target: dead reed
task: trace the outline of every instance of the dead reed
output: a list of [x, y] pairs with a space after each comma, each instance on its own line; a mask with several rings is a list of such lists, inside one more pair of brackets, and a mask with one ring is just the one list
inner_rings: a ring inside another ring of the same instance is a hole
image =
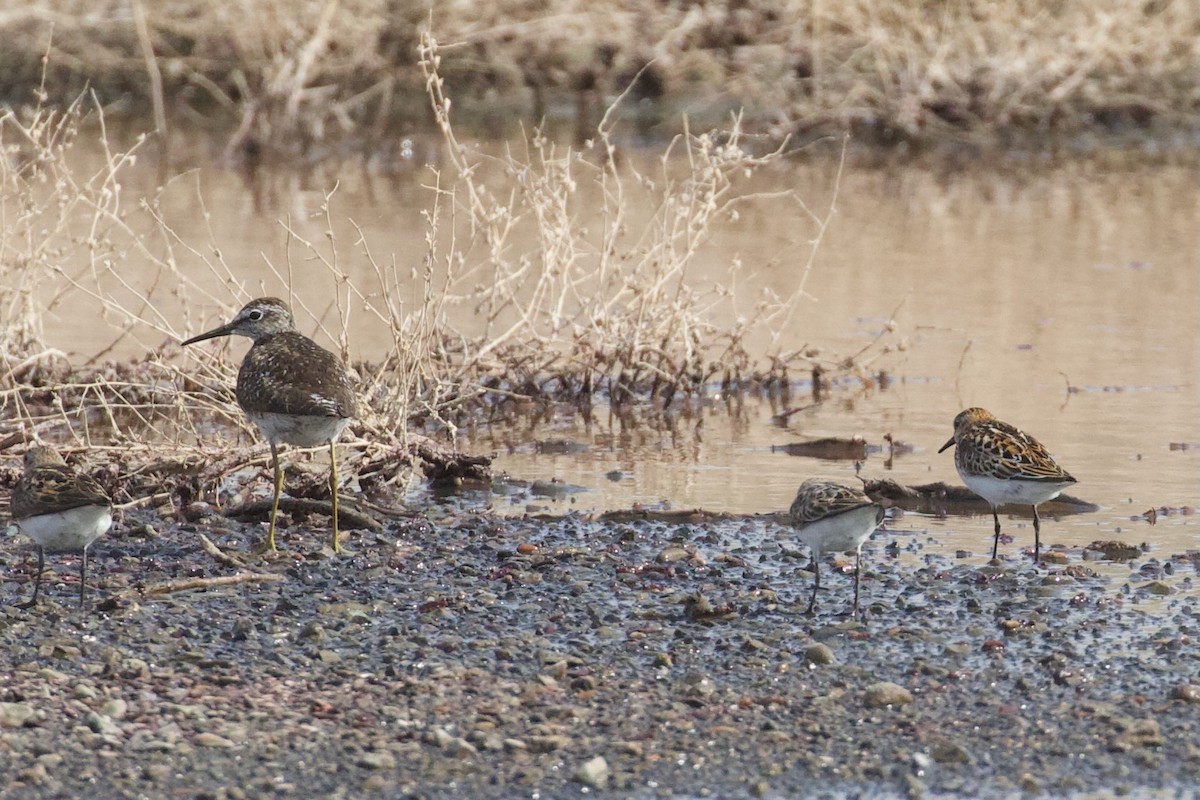
[[[877, 144], [954, 140], [1004, 147], [1016, 140], [1044, 146], [1059, 133], [1191, 130], [1200, 112], [1200, 6], [1188, 0], [972, 0], [965, 2], [870, 0], [687, 4], [650, 0], [585, 4], [574, 0], [435, 5], [397, 0], [291, 0], [133, 3], [96, 4], [79, 0], [37, 0], [0, 16], [6, 47], [0, 58], [0, 85], [7, 96], [24, 97], [43, 84], [39, 58], [49, 52], [52, 65], [44, 85], [47, 97], [63, 107], [87, 85], [107, 103], [132, 101], [134, 114], [152, 109], [162, 145], [172, 126], [204, 126], [229, 132], [227, 154], [243, 161], [328, 157], [328, 144], [351, 139], [370, 149], [389, 140], [388, 131], [420, 121], [424, 87], [416, 66], [419, 34], [433, 27], [454, 50], [442, 73], [455, 87], [460, 110], [502, 107], [539, 121], [557, 98], [576, 97], [579, 109], [601, 108], [644, 70], [633, 91], [671, 108], [714, 109], [699, 125], [716, 126], [728, 110], [744, 109], [746, 130], [779, 135], [851, 132]], [[658, 119], [669, 136], [679, 115], [668, 113]]]
[[[349, 320], [363, 314], [388, 331], [391, 347], [369, 363], [356, 364], [363, 403], [350, 450], [355, 473], [381, 491], [402, 486], [419, 460], [430, 473], [478, 472], [480, 466], [423, 437], [432, 432], [452, 446], [457, 426], [534, 404], [570, 400], [589, 414], [594, 405], [671, 413], [704, 396], [768, 385], [786, 386], [792, 372], [809, 370], [819, 360], [783, 335], [804, 295], [804, 281], [790, 297], [742, 297], [738, 290], [741, 263], [730, 262], [727, 280], [706, 286], [691, 275], [714, 233], [753, 203], [789, 204], [810, 215], [818, 229], [814, 252], [832, 211], [813, 215], [794, 191], [757, 195], [747, 188], [754, 173], [782, 159], [781, 149], [757, 155], [749, 147], [738, 116], [722, 131], [679, 134], [648, 169], [625, 157], [614, 135], [620, 99], [581, 148], [555, 144], [536, 129], [499, 156], [468, 146], [456, 134], [437, 41], [427, 33], [421, 40], [421, 64], [429, 103], [445, 145], [444, 167], [428, 172], [425, 252], [419, 269], [393, 254], [377, 256], [362, 233], [348, 247], [334, 234], [341, 221], [333, 188], [323, 199], [324, 235], [315, 241], [281, 219], [289, 243], [284, 264], [267, 263], [279, 283], [288, 287], [297, 264], [326, 273], [333, 298], [326, 314], [314, 313], [299, 296], [290, 298], [301, 319], [321, 319], [322, 334], [346, 355]], [[265, 463], [265, 450], [233, 401], [235, 365], [220, 349], [182, 353], [177, 341], [212, 320], [196, 318], [196, 308], [223, 307], [225, 317], [256, 292], [226, 259], [214, 230], [204, 242], [186, 239], [173, 227], [156, 194], [129, 198], [122, 183], [143, 141], [121, 148], [109, 138], [97, 98], [88, 95], [61, 113], [40, 105], [0, 117], [0, 301], [6, 328], [0, 360], [0, 450], [35, 435], [70, 440], [120, 459], [126, 497], [173, 497], [183, 505], [237, 467]], [[73, 363], [47, 343], [42, 317], [70, 297], [83, 297], [98, 313], [98, 351], [85, 363]], [[106, 156], [101, 170], [80, 176], [70, 154], [81, 130], [95, 131]], [[872, 377], [867, 364], [893, 346], [888, 339], [850, 358], [819, 359], [824, 368]], [[117, 342], [144, 342], [144, 356], [124, 361], [106, 358]], [[148, 286], [131, 284], [122, 267], [133, 258], [154, 274]], [[771, 352], [751, 352], [746, 340], [764, 330], [776, 336]], [[350, 279], [348, 258], [370, 265], [369, 278]], [[207, 220], [204, 194], [196, 185], [193, 209]], [[403, 301], [413, 284], [421, 288], [417, 303]], [[99, 124], [82, 126], [85, 107]], [[469, 332], [455, 320], [471, 319]]]

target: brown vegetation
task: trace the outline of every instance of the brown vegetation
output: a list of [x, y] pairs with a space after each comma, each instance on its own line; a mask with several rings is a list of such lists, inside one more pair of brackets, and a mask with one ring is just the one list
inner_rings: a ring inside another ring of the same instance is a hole
[[187, 3], [177, 0], [94, 3], [77, 0], [36, 0], [0, 14], [5, 46], [0, 62], [0, 91], [14, 103], [30, 102], [39, 86], [53, 105], [64, 106], [87, 87], [105, 103], [143, 115], [153, 108], [156, 130], [202, 127], [229, 135], [229, 154], [253, 162], [270, 157], [320, 159], [330, 145], [350, 139], [367, 149], [394, 146], [398, 134], [428, 121], [418, 42], [431, 29], [445, 45], [441, 74], [455, 86], [461, 121], [498, 122], [578, 114], [582, 131], [590, 130], [607, 102], [627, 88], [634, 96], [625, 111], [662, 139], [678, 131], [683, 108], [693, 117], [693, 126], [707, 128], [743, 108], [748, 130], [804, 139], [851, 129], [863, 140], [887, 143], [957, 140], [1001, 145], [1087, 131], [1193, 130], [1200, 110], [1200, 6], [1190, 0], [974, 0], [967, 2], [879, 0], [680, 3], [646, 0], [630, 3], [506, 0], [482, 4], [429, 4], [394, 0], [333, 0]]
[[[349, 279], [334, 228], [336, 206], [331, 193], [323, 206], [328, 233], [322, 241], [308, 241], [281, 220], [293, 242], [284, 265], [270, 265], [285, 285], [297, 258], [308, 272], [325, 269], [334, 298], [324, 336], [346, 353], [349, 316], [366, 314], [390, 333], [391, 348], [370, 364], [356, 364], [363, 410], [353, 428], [352, 471], [376, 493], [402, 488], [409, 471], [395, 468], [424, 461], [430, 476], [450, 480], [485, 475], [487, 466], [423, 443], [412, 431], [438, 431], [452, 444], [455, 427], [481, 415], [520, 413], [534, 405], [569, 400], [587, 415], [596, 401], [623, 415], [640, 408], [670, 415], [718, 388], [728, 393], [764, 385], [786, 392], [792, 372], [822, 368], [872, 381], [871, 362], [897, 345], [889, 327], [876, 342], [848, 359], [794, 346], [796, 306], [804, 294], [804, 279], [792, 295], [742, 298], [736, 292], [740, 264], [732, 263], [727, 284], [694, 287], [689, 272], [715, 232], [749, 203], [787, 204], [810, 216], [816, 227], [814, 253], [833, 209], [818, 217], [791, 191], [756, 196], [744, 188], [754, 172], [780, 159], [779, 152], [756, 156], [744, 146], [739, 120], [720, 133], [678, 136], [648, 172], [623, 157], [605, 117], [584, 149], [557, 146], [535, 129], [521, 149], [498, 158], [462, 144], [451, 122], [437, 43], [425, 36], [421, 59], [430, 103], [446, 152], [444, 168], [430, 171], [425, 255], [420, 269], [375, 254], [364, 239], [353, 243], [354, 257], [369, 266], [370, 280]], [[123, 461], [108, 483], [147, 503], [172, 498], [182, 507], [209, 494], [225, 474], [263, 462], [264, 450], [232, 440], [258, 438], [232, 399], [234, 364], [222, 352], [182, 353], [177, 342], [198, 328], [197, 309], [221, 305], [228, 315], [247, 298], [214, 233], [207, 242], [186, 241], [160, 212], [155, 197], [127, 199], [121, 181], [142, 143], [121, 150], [107, 135], [103, 113], [82, 99], [63, 112], [36, 105], [0, 117], [0, 305], [6, 330], [0, 355], [0, 437], [8, 448], [37, 435], [110, 451]], [[42, 317], [69, 297], [82, 295], [96, 312], [97, 351], [87, 363], [72, 363], [46, 340]], [[98, 174], [79, 175], [70, 154], [89, 106], [107, 159]], [[154, 343], [136, 360], [109, 360], [106, 355], [124, 338]], [[469, 308], [482, 329], [467, 336], [449, 323], [451, 307]], [[132, 256], [149, 266], [150, 288], [131, 285], [122, 264]], [[783, 332], [770, 352], [750, 352], [746, 339], [756, 331]], [[155, 454], [165, 440], [175, 447], [165, 462]], [[424, 290], [417, 305], [404, 303], [414, 285]], [[634, 194], [651, 214], [630, 213]], [[194, 206], [203, 213], [206, 201], [198, 187]]]

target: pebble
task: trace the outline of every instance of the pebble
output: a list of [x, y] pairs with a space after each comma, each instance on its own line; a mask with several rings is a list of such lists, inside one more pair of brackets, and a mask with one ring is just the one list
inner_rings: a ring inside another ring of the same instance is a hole
[[673, 545], [665, 548], [660, 551], [655, 558], [656, 562], [661, 563], [672, 563], [686, 560], [690, 557], [690, 553], [683, 547]]
[[830, 665], [836, 663], [836, 656], [833, 650], [827, 645], [823, 643], [814, 643], [807, 648], [804, 655], [806, 660], [810, 663], [816, 665]]
[[0, 728], [17, 728], [36, 718], [36, 712], [33, 706], [27, 703], [0, 702]]
[[1180, 700], [1190, 703], [1200, 703], [1200, 685], [1192, 684], [1182, 684], [1176, 686], [1172, 689], [1170, 697], [1175, 700]]
[[373, 751], [359, 754], [356, 760], [357, 765], [367, 768], [377, 770], [387, 770], [396, 768], [396, 761], [393, 755], [386, 751]]
[[89, 712], [85, 719], [87, 726], [93, 731], [101, 736], [114, 738], [122, 736], [123, 732], [121, 728], [110, 718], [102, 714], [95, 712]]
[[867, 687], [864, 694], [864, 703], [869, 708], [880, 708], [890, 706], [902, 706], [910, 703], [914, 700], [910, 691], [894, 683], [885, 681], [872, 684]]
[[205, 731], [200, 733], [195, 737], [194, 741], [197, 746], [215, 748], [231, 748], [235, 746], [234, 742], [217, 734]]
[[610, 772], [606, 759], [602, 756], [595, 756], [582, 764], [575, 774], [575, 779], [581, 784], [598, 789], [604, 789], [608, 784]]
[[112, 719], [117, 720], [122, 719], [127, 715], [128, 705], [122, 698], [111, 698], [102, 705], [100, 713]]
[[567, 748], [570, 744], [569, 738], [563, 735], [539, 735], [529, 737], [527, 744], [530, 751], [536, 753], [546, 753], [561, 749]]
[[954, 741], [945, 741], [936, 744], [931, 750], [930, 755], [935, 761], [941, 764], [967, 764], [971, 762], [971, 757], [967, 750], [959, 743]]

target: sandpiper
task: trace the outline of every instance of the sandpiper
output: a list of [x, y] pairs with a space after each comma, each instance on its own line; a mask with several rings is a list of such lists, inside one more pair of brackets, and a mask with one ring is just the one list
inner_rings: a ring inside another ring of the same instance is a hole
[[956, 444], [955, 465], [961, 478], [967, 486], [991, 505], [994, 519], [994, 542], [992, 558], [996, 560], [1001, 528], [997, 512], [998, 506], [1006, 504], [1022, 504], [1032, 506], [1035, 532], [1035, 563], [1040, 561], [1040, 523], [1037, 508], [1038, 504], [1057, 497], [1063, 489], [1077, 481], [1059, 466], [1040, 442], [1017, 428], [999, 420], [984, 408], [972, 407], [961, 412], [954, 418], [954, 435], [939, 449], [939, 453]]
[[237, 401], [248, 417], [269, 441], [274, 469], [274, 489], [271, 515], [265, 550], [274, 551], [276, 519], [283, 480], [278, 451], [280, 442], [310, 448], [328, 442], [331, 462], [330, 485], [332, 500], [332, 549], [341, 552], [338, 528], [338, 486], [335, 441], [356, 413], [356, 397], [346, 369], [340, 358], [297, 331], [289, 305], [277, 298], [267, 297], [253, 300], [244, 306], [230, 323], [184, 341], [183, 346], [220, 336], [243, 335], [254, 341], [239, 369], [236, 386]]
[[814, 575], [813, 590], [806, 613], [813, 614], [819, 583], [819, 561], [823, 552], [854, 552], [856, 556], [854, 579], [853, 614], [858, 616], [861, 555], [861, 546], [883, 520], [885, 513], [884, 508], [873, 501], [862, 491], [835, 483], [809, 479], [802, 483], [789, 511], [790, 519], [802, 539], [812, 551]]
[[27, 448], [24, 457], [24, 471], [11, 493], [12, 525], [38, 545], [38, 566], [33, 595], [22, 607], [37, 605], [46, 552], [82, 552], [79, 603], [82, 608], [86, 603], [88, 547], [109, 529], [113, 521], [111, 499], [94, 479], [71, 468], [53, 448], [38, 445]]

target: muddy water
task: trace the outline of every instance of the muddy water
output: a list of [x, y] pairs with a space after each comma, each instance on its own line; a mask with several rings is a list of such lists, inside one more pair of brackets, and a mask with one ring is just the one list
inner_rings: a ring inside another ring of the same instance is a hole
[[[863, 475], [913, 483], [956, 479], [951, 452], [938, 454], [957, 410], [979, 404], [1039, 437], [1080, 483], [1076, 494], [1101, 510], [1044, 524], [1044, 542], [1078, 545], [1106, 537], [1151, 543], [1157, 556], [1198, 547], [1200, 518], [1177, 512], [1200, 501], [1200, 210], [1194, 171], [1172, 166], [1110, 171], [1085, 162], [1056, 167], [1017, 163], [945, 175], [922, 169], [848, 170], [841, 181], [833, 217], [805, 286], [809, 295], [777, 340], [762, 339], [753, 346], [782, 351], [818, 344], [831, 359], [867, 348], [895, 312], [895, 330], [881, 341], [906, 345], [873, 363], [894, 378], [885, 389], [845, 382], [822, 404], [775, 424], [769, 402], [750, 399], [732, 416], [715, 395], [669, 428], [625, 430], [602, 414], [590, 427], [573, 418], [536, 429], [475, 431], [464, 446], [498, 453], [496, 467], [519, 479], [563, 481], [584, 489], [559, 500], [518, 494], [485, 498], [500, 511], [621, 508], [636, 503], [750, 513], [785, 508], [800, 480], [811, 475], [854, 481], [854, 462], [792, 457], [772, 447], [822, 437], [860, 435], [877, 448], [887, 433], [914, 449], [890, 461], [872, 451], [861, 465]], [[281, 219], [304, 237], [323, 242], [325, 193], [339, 181], [330, 217], [339, 243], [339, 267], [367, 285], [376, 273], [353, 245], [360, 230], [380, 264], [395, 260], [404, 275], [423, 253], [421, 212], [430, 202], [426, 173], [413, 164], [384, 178], [356, 170], [306, 181], [273, 181], [267, 201], [234, 174], [207, 166], [181, 178], [162, 197], [162, 213], [179, 236], [202, 252], [219, 247], [230, 272], [210, 271], [198, 256], [179, 251], [180, 267], [205, 291], [224, 300], [235, 280], [250, 294], [291, 292], [317, 316], [329, 316], [330, 276], [285, 234]], [[703, 252], [690, 278], [697, 287], [727, 280], [732, 258], [752, 267], [737, 289], [747, 298], [766, 287], [785, 297], [797, 289], [816, 227], [795, 204], [750, 205]], [[940, 519], [910, 514], [892, 524], [897, 536], [933, 537], [930, 546], [983, 553], [990, 540], [991, 517]], [[836, 186], [833, 165], [799, 165], [761, 176], [762, 191], [792, 188], [819, 214], [829, 207]], [[46, 322], [49, 339], [82, 355], [97, 351], [95, 329], [78, 323], [87, 299], [69, 296]], [[381, 327], [362, 314], [350, 324], [354, 357], [379, 358], [390, 343]], [[148, 263], [130, 251], [122, 275], [135, 286]], [[154, 184], [150, 166], [125, 179], [132, 196]], [[1027, 520], [1006, 522], [1021, 546], [1033, 540]], [[136, 332], [122, 347], [157, 344], [161, 331]], [[1152, 507], [1175, 509], [1152, 526], [1135, 518]], [[198, 293], [204, 307], [192, 325], [212, 323], [215, 304]], [[158, 307], [168, 319], [184, 312], [165, 297]], [[470, 329], [469, 310], [455, 323]], [[808, 403], [801, 385], [795, 403]]]

